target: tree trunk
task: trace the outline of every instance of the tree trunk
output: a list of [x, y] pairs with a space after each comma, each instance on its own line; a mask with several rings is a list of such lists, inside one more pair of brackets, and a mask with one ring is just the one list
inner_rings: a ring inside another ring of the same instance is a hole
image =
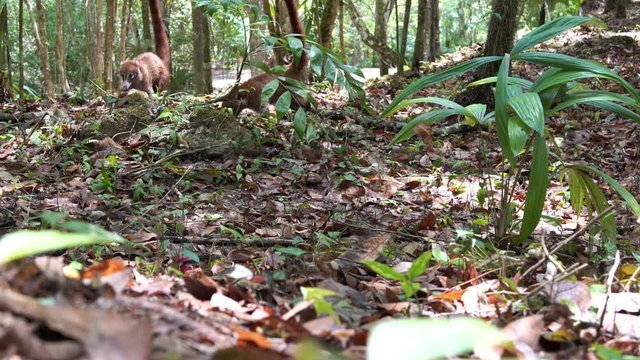
[[426, 47], [426, 51], [425, 55], [427, 60], [431, 62], [435, 61], [440, 52], [440, 46], [439, 37], [440, 33], [439, 26], [439, 4], [438, 0], [428, 0], [427, 13], [427, 26], [426, 24], [428, 42]]
[[459, 34], [458, 32], [459, 41], [466, 44], [466, 43], [468, 39], [467, 33], [467, 29], [465, 13], [465, 6], [464, 1], [460, 0], [458, 3], [457, 10], [458, 20]]
[[404, 72], [404, 66], [406, 58], [407, 43], [408, 37], [408, 30], [410, 21], [411, 7], [411, 0], [405, 0], [405, 10], [403, 19], [403, 23], [401, 39], [400, 52], [399, 61], [397, 64], [398, 73], [401, 74]]
[[55, 94], [55, 88], [52, 79], [49, 63], [48, 51], [45, 16], [45, 9], [41, 0], [36, 0], [37, 18], [36, 22], [36, 15], [29, 4], [28, 0], [24, 0], [27, 8], [31, 15], [34, 36], [36, 43], [40, 60], [40, 66], [44, 81], [45, 87], [45, 94], [49, 101], [53, 101]]
[[97, 32], [95, 20], [96, 16], [96, 9], [94, 0], [86, 0], [85, 33], [85, 52], [87, 55], [90, 75], [90, 79], [94, 80], [99, 78], [100, 74], [97, 67], [98, 61], [98, 54], [96, 50], [97, 48]]
[[320, 44], [329, 49], [331, 49], [332, 43], [332, 35], [335, 25], [338, 13], [339, 5], [339, 0], [325, 0], [324, 5], [320, 21], [319, 38]]
[[152, 40], [150, 20], [149, 0], [141, 0], [141, 13], [142, 17], [143, 37], [142, 35], [143, 41], [143, 46], [145, 51], [152, 51]]
[[541, 3], [541, 7], [539, 12], [538, 21], [538, 26], [539, 26], [543, 25], [546, 21], [546, 9], [547, 5], [546, 4], [546, 0], [542, 0]]
[[[95, 28], [96, 48], [95, 46], [96, 58], [96, 69], [95, 80], [103, 79], [104, 69], [104, 36], [102, 24], [103, 4], [103, 0], [96, 0]], [[89, 51], [93, 51], [93, 49], [89, 49]]]
[[416, 34], [413, 57], [412, 62], [412, 69], [419, 70], [420, 66], [420, 62], [424, 60], [424, 54], [425, 44], [427, 37], [427, 31], [426, 27], [427, 21], [427, 14], [428, 0], [418, 0], [418, 14]]
[[8, 12], [7, 3], [5, 2], [0, 10], [0, 103], [1, 103], [12, 98], [12, 87], [9, 46], [8, 19]]
[[207, 26], [204, 11], [202, 7], [196, 7], [194, 2], [192, 2], [192, 20], [193, 42], [193, 56], [194, 84], [195, 92], [202, 93], [207, 92], [207, 83], [211, 83], [210, 71], [208, 72], [209, 78], [205, 70], [205, 40], [204, 27]]
[[213, 85], [212, 81], [213, 77], [212, 61], [211, 40], [211, 25], [209, 20], [209, 16], [203, 11], [203, 15], [204, 24], [203, 28], [204, 40], [204, 73], [206, 78], [209, 79], [205, 84], [205, 92], [208, 94], [213, 92]]
[[62, 92], [69, 92], [70, 89], [66, 74], [65, 58], [64, 29], [64, 25], [65, 21], [63, 0], [56, 0], [56, 15], [57, 19], [56, 28], [56, 44], [55, 48], [57, 57], [56, 62], [58, 69], [58, 83], [61, 88]]
[[344, 8], [343, 1], [339, 1], [339, 39], [340, 53], [344, 58], [345, 54], [345, 50], [344, 29]]
[[378, 42], [378, 39], [370, 33], [359, 14], [352, 0], [344, 0], [344, 4], [349, 12], [350, 18], [353, 24], [356, 28], [363, 42], [373, 50], [377, 52], [381, 57], [382, 60], [391, 63], [398, 63], [398, 55], [394, 50], [387, 46]]
[[20, 100], [23, 100], [24, 82], [24, 38], [23, 40], [24, 32], [24, 0], [19, 0], [18, 31], [18, 50], [19, 52], [18, 57], [19, 65], [18, 63], [19, 71], [19, 83], [18, 88], [19, 96]]
[[[518, 0], [492, 0], [492, 15], [489, 21], [487, 40], [484, 50], [484, 56], [502, 56], [506, 53], [510, 52], [513, 46], [517, 25]], [[483, 68], [480, 72], [480, 78], [491, 76], [495, 76], [500, 65], [500, 62], [494, 62]]]
[[[387, 10], [388, 8], [390, 11], [391, 6], [390, 5], [391, 1], [383, 0], [375, 0], [375, 22], [374, 35], [376, 39], [377, 43], [383, 46], [387, 46], [387, 25], [388, 21]], [[388, 75], [389, 69], [389, 64], [385, 60], [381, 58], [380, 61], [380, 76]]]
[[[249, 31], [249, 61], [256, 63], [267, 63], [268, 53], [261, 48], [262, 44], [261, 38], [257, 36], [256, 31]], [[247, 12], [251, 24], [261, 24], [261, 16], [259, 12], [248, 9]], [[204, 32], [204, 28], [209, 26], [205, 18], [197, 18], [200, 23], [199, 28]], [[251, 0], [251, 4], [255, 6], [256, 10], [260, 8], [261, 3], [264, 4], [261, 0]], [[262, 71], [256, 68], [250, 68], [251, 76], [256, 76], [262, 73]], [[202, 44], [204, 47], [204, 33], [200, 34]], [[263, 28], [261, 30], [267, 30], [264, 25], [257, 25]], [[194, 21], [198, 15], [198, 14], [194, 15]], [[206, 84], [203, 81], [203, 89]], [[204, 52], [203, 54], [202, 61], [204, 61]], [[212, 82], [210, 78], [208, 82]], [[200, 16], [205, 16], [204, 13]], [[205, 79], [204, 77], [200, 79]], [[194, 40], [195, 42], [195, 35]]]
[[[517, 27], [518, 8], [519, 4], [518, 0], [492, 0], [491, 16], [489, 22], [487, 39], [483, 53], [484, 56], [503, 56], [511, 51], [513, 44]], [[490, 85], [484, 85], [462, 92], [456, 97], [455, 101], [464, 106], [475, 103], [483, 103], [493, 107], [494, 100]], [[494, 62], [478, 69], [475, 76], [476, 80], [496, 75], [501, 62]]]
[[113, 89], [114, 85], [113, 80], [114, 58], [115, 23], [117, 8], [117, 0], [106, 0], [107, 10], [105, 28], [104, 68], [103, 77], [105, 88], [109, 90]]
[[120, 61], [127, 59], [126, 50], [127, 41], [128, 37], [128, 33], [130, 22], [130, 12], [132, 5], [132, 0], [122, 0], [120, 37], [119, 50]]

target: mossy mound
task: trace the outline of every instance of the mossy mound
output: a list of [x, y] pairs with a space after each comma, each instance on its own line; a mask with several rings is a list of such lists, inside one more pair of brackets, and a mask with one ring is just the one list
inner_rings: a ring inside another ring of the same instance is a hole
[[100, 137], [113, 137], [119, 134], [126, 134], [132, 131], [139, 131], [148, 126], [151, 122], [152, 118], [149, 110], [152, 104], [148, 94], [137, 90], [132, 90], [125, 96], [119, 99], [112, 110], [100, 116], [89, 131]]
[[130, 106], [132, 107], [118, 108], [104, 114], [98, 119], [96, 129], [97, 133], [104, 137], [113, 137], [118, 134], [127, 133], [134, 131], [139, 131], [149, 125], [151, 121], [151, 117], [147, 106]]
[[180, 132], [180, 137], [182, 141], [188, 149], [211, 158], [227, 157], [234, 154], [252, 155], [256, 155], [260, 152], [258, 145], [252, 132], [237, 121], [235, 117], [214, 107], [207, 107], [207, 108], [196, 110], [191, 116], [189, 126]]

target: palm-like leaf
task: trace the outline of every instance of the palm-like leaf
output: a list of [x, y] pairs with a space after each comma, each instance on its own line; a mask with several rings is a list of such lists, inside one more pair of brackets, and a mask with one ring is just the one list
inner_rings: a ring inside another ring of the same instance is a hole
[[589, 22], [602, 26], [606, 26], [603, 22], [597, 19], [587, 17], [571, 16], [567, 16], [563, 17], [560, 17], [542, 25], [530, 32], [517, 42], [512, 49], [511, 54], [513, 56], [517, 55], [525, 50], [554, 37], [572, 28], [580, 25]]
[[401, 101], [413, 95], [425, 87], [448, 79], [459, 75], [483, 65], [502, 60], [502, 57], [498, 56], [491, 56], [487, 57], [476, 58], [449, 68], [426, 76], [412, 83], [395, 97], [393, 101], [386, 108], [380, 116], [385, 117], [394, 112]]

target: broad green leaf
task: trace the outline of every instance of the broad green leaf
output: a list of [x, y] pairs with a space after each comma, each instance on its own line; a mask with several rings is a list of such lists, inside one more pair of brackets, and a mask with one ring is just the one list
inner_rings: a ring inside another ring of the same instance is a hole
[[498, 72], [495, 91], [495, 107], [496, 121], [498, 140], [506, 159], [508, 160], [512, 167], [516, 166], [515, 161], [515, 157], [511, 148], [509, 138], [508, 124], [509, 118], [507, 110], [508, 94], [507, 81], [510, 65], [510, 57], [507, 53], [503, 59]]
[[277, 246], [276, 245], [275, 250], [283, 254], [287, 255], [291, 255], [297, 257], [301, 256], [308, 253], [308, 251], [301, 249], [297, 247], [291, 246], [289, 247]]
[[31, 230], [23, 230], [7, 234], [0, 239], [0, 264], [30, 256], [37, 255], [52, 251], [73, 248], [81, 246], [93, 245], [111, 242], [116, 242], [125, 243], [126, 240], [114, 234], [107, 236], [101, 234], [79, 233], [67, 233], [54, 230], [33, 231]]
[[480, 319], [465, 317], [458, 317], [446, 319], [396, 319], [384, 321], [380, 321], [373, 326], [367, 340], [367, 360], [387, 360], [391, 359], [406, 360], [422, 360], [439, 359], [459, 355], [464, 355], [473, 350], [475, 346], [488, 346], [497, 345], [507, 340], [500, 330]]
[[570, 106], [582, 103], [586, 103], [596, 101], [618, 102], [640, 109], [640, 103], [629, 97], [621, 94], [614, 93], [603, 91], [589, 90], [587, 91], [582, 91], [570, 92], [564, 97], [564, 101], [555, 106], [551, 111], [554, 113]]
[[301, 55], [304, 50], [302, 41], [297, 37], [293, 36], [288, 36], [287, 38], [289, 46], [294, 56], [294, 62], [296, 62], [300, 61]]
[[579, 177], [581, 176], [581, 171], [568, 167], [567, 170], [569, 190], [570, 192], [570, 201], [573, 209], [576, 214], [581, 214], [583, 205], [585, 203], [586, 197], [586, 190], [583, 183]]
[[317, 131], [315, 126], [310, 125], [308, 126], [307, 126], [305, 134], [305, 140], [309, 142], [310, 142], [319, 138], [318, 137]]
[[[528, 89], [534, 84], [530, 81], [525, 79], [514, 77], [508, 77], [507, 82], [510, 85], [514, 85], [524, 89]], [[497, 81], [497, 77], [488, 77], [483, 79], [475, 81], [467, 85], [466, 87], [471, 87], [489, 84], [495, 83]]]
[[639, 114], [628, 109], [618, 104], [608, 101], [590, 101], [585, 103], [602, 109], [610, 111], [624, 118], [632, 120], [636, 122], [640, 122], [640, 116]]
[[420, 79], [415, 81], [408, 86], [403, 91], [398, 94], [382, 113], [380, 117], [385, 117], [394, 112], [397, 105], [403, 100], [411, 96], [426, 87], [462, 74], [468, 71], [486, 64], [502, 60], [502, 56], [491, 56], [487, 57], [476, 58], [435, 73], [425, 76]]
[[301, 287], [300, 289], [303, 296], [305, 300], [312, 300], [314, 304], [315, 311], [318, 316], [324, 314], [335, 315], [335, 310], [332, 304], [324, 299], [325, 297], [330, 296], [338, 296], [339, 294], [333, 291], [321, 288]]
[[282, 76], [278, 78], [280, 79], [279, 80], [283, 82], [288, 86], [290, 86], [299, 89], [303, 89], [306, 91], [312, 91], [312, 89], [302, 82], [294, 78]]
[[518, 116], [525, 124], [538, 133], [543, 133], [544, 127], [544, 110], [539, 96], [535, 93], [524, 93], [513, 97], [509, 100], [509, 104]]
[[531, 132], [530, 128], [523, 123], [519, 118], [515, 117], [511, 117], [508, 124], [509, 138], [510, 145], [514, 155], [518, 156], [524, 148], [529, 137]]
[[336, 68], [334, 62], [330, 61], [326, 61], [325, 63], [324, 70], [325, 77], [331, 82], [335, 82], [336, 78]]
[[412, 280], [423, 274], [431, 258], [432, 253], [428, 251], [418, 257], [412, 264], [408, 271], [407, 275], [408, 279]]
[[413, 136], [414, 135], [413, 128], [420, 123], [432, 124], [436, 122], [440, 121], [450, 116], [456, 115], [456, 112], [454, 110], [446, 109], [440, 109], [421, 114], [406, 124], [396, 135], [391, 142], [391, 146], [405, 140]]
[[299, 107], [294, 116], [293, 125], [294, 131], [296, 135], [299, 139], [304, 139], [305, 129], [307, 125], [307, 117], [306, 113], [302, 107]]
[[321, 51], [317, 46], [313, 45], [310, 48], [310, 66], [314, 74], [321, 74], [322, 70], [322, 67], [324, 59], [323, 55]]
[[404, 280], [405, 278], [403, 275], [397, 272], [391, 267], [385, 264], [380, 263], [372, 260], [363, 260], [363, 263], [367, 266], [373, 271], [379, 275], [385, 278], [395, 280]]
[[[584, 182], [598, 213], [603, 212], [608, 207], [608, 203], [603, 192], [597, 184], [590, 178], [586, 176], [582, 176], [581, 179]], [[600, 235], [603, 244], [616, 244], [616, 229], [615, 218], [612, 213], [600, 219], [601, 230]]]
[[465, 115], [465, 120], [469, 125], [474, 126], [479, 123], [483, 125], [485, 120], [486, 114], [486, 110], [487, 106], [484, 104], [471, 104], [466, 107], [467, 112], [472, 115]]
[[551, 68], [544, 73], [534, 82], [529, 90], [531, 92], [541, 92], [548, 88], [582, 79], [589, 79], [601, 77], [599, 74], [588, 71], [566, 70], [556, 68]]
[[291, 92], [287, 91], [286, 91], [279, 97], [275, 104], [276, 113], [276, 117], [279, 121], [285, 115], [290, 108], [291, 104], [292, 97]]
[[265, 85], [262, 91], [261, 96], [261, 106], [264, 106], [275, 93], [279, 87], [280, 83], [278, 79], [274, 79]]
[[612, 187], [625, 202], [630, 208], [636, 216], [640, 218], [640, 206], [632, 194], [627, 191], [620, 183], [605, 173], [595, 167], [588, 165], [574, 164], [570, 167], [581, 170], [585, 172], [589, 172], [597, 175], [603, 179], [608, 185]]
[[466, 116], [473, 115], [467, 112], [466, 108], [452, 101], [445, 99], [437, 97], [420, 97], [422, 98], [417, 98], [405, 100], [400, 103], [394, 110], [395, 111], [402, 109], [414, 104], [423, 103], [430, 103], [442, 106], [456, 111], [456, 114]]
[[633, 87], [624, 79], [606, 67], [596, 62], [577, 58], [562, 54], [542, 52], [529, 52], [517, 55], [514, 59], [532, 62], [541, 65], [549, 66], [569, 70], [594, 72], [594, 77], [598, 76], [612, 80], [620, 84], [636, 101], [640, 101], [640, 98]]
[[532, 162], [527, 193], [525, 198], [524, 213], [520, 232], [518, 240], [522, 241], [527, 239], [532, 233], [539, 221], [542, 213], [545, 200], [548, 183], [548, 154], [544, 134], [535, 133], [532, 156]]
[[603, 22], [594, 18], [574, 16], [563, 16], [542, 25], [528, 33], [521, 39], [515, 43], [510, 53], [514, 56], [525, 50], [554, 37], [570, 29], [585, 23], [590, 22], [602, 26], [606, 26]]

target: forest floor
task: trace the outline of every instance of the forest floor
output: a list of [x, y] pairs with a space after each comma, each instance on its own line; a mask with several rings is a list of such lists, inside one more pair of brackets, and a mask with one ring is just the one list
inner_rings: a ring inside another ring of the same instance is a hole
[[[370, 338], [371, 327], [393, 317], [457, 318], [466, 314], [500, 327], [512, 346], [475, 346], [476, 355], [489, 359], [501, 356], [622, 359], [621, 354], [640, 355], [640, 298], [637, 285], [640, 233], [637, 220], [606, 183], [598, 183], [615, 209], [618, 245], [623, 255], [619, 263], [599, 242], [585, 213], [576, 214], [570, 204], [567, 183], [552, 177], [544, 208], [544, 216], [528, 249], [493, 235], [497, 195], [483, 187], [502, 159], [494, 129], [473, 128], [443, 136], [437, 129], [461, 121], [453, 118], [400, 145], [389, 145], [396, 132], [362, 123], [359, 110], [349, 108], [344, 94], [318, 87], [317, 140], [298, 141], [291, 120], [256, 116], [242, 117], [243, 124], [261, 135], [261, 154], [211, 159], [180, 152], [174, 129], [202, 98], [163, 98], [164, 112], [144, 130], [108, 139], [83, 138], [82, 129], [113, 106], [101, 99], [89, 99], [82, 105], [61, 98], [53, 111], [39, 103], [3, 104], [1, 112], [23, 120], [0, 122], [1, 233], [25, 229], [58, 229], [73, 233], [105, 235], [94, 224], [129, 240], [128, 245], [93, 245], [7, 263], [0, 272], [0, 351], [3, 358], [58, 359], [363, 359], [386, 359], [413, 359], [414, 345], [445, 351], [451, 343], [464, 343], [471, 330], [480, 339], [491, 332], [476, 323], [418, 323], [420, 331], [407, 326]], [[597, 167], [617, 180], [639, 200], [640, 125], [587, 107], [574, 107], [546, 123], [565, 158]], [[639, 9], [633, 8], [627, 21], [605, 18], [610, 28], [580, 27], [538, 48], [599, 61], [640, 88], [640, 42], [635, 28]], [[393, 76], [367, 82], [367, 101], [379, 113], [411, 79]], [[454, 98], [472, 78], [463, 76], [423, 90], [420, 95]], [[440, 58], [427, 72], [447, 67], [481, 54], [479, 45]], [[539, 75], [540, 66], [516, 66], [513, 73], [531, 80]], [[550, 260], [541, 253], [566, 239], [572, 240]], [[379, 276], [362, 263], [372, 260], [388, 264], [395, 272], [383, 267]], [[397, 119], [410, 118], [426, 110], [416, 105], [395, 115]], [[516, 185], [514, 204], [524, 203], [526, 183]], [[552, 263], [560, 268], [558, 275], [545, 278]], [[58, 241], [58, 232], [44, 232], [44, 240]], [[11, 249], [0, 241], [0, 260]], [[420, 261], [427, 268], [409, 279]], [[606, 90], [610, 83], [593, 81], [593, 85]], [[415, 285], [420, 290], [407, 297]]]

